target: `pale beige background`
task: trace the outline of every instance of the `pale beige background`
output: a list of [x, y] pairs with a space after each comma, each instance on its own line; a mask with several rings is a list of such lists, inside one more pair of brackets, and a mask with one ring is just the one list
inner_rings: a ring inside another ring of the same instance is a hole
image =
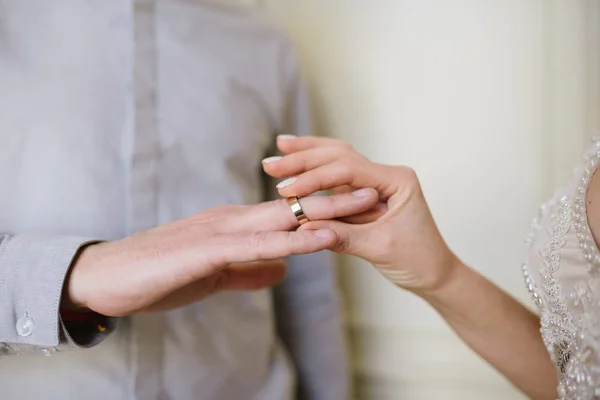
[[[599, 103], [600, 0], [262, 0], [261, 5], [287, 29], [298, 47], [312, 87], [319, 124], [326, 134], [349, 140], [360, 150], [379, 162], [410, 164], [420, 173], [429, 202], [450, 245], [467, 261], [510, 292], [528, 302], [520, 270], [524, 239], [538, 206], [569, 174], [592, 134], [600, 128]], [[392, 287], [361, 261], [346, 259], [342, 261], [343, 282], [348, 303], [349, 327], [353, 339], [359, 398], [368, 399], [522, 399], [512, 387], [462, 345], [437, 316], [419, 300]], [[252, 0], [227, 0], [252, 5]]]

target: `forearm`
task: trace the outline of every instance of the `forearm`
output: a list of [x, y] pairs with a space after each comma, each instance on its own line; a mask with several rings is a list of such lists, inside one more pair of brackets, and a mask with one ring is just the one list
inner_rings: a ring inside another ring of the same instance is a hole
[[556, 399], [557, 372], [545, 348], [539, 330], [539, 318], [516, 300], [466, 265], [459, 263], [445, 286], [421, 295], [427, 301], [436, 309], [456, 333], [475, 351], [505, 376], [516, 386], [533, 399]]
[[364, 214], [353, 223], [337, 221], [313, 221], [303, 229], [333, 229], [339, 238], [332, 250], [360, 257], [370, 262], [386, 277], [400, 287], [419, 294], [432, 304], [464, 341], [528, 395], [536, 399], [556, 399], [557, 373], [546, 351], [540, 335], [538, 318], [512, 298], [477, 273], [457, 261], [440, 234], [426, 201], [416, 172], [410, 168], [401, 166], [396, 167], [372, 163], [344, 143], [333, 138], [314, 138], [278, 139], [278, 147], [286, 157], [264, 164], [265, 171], [272, 177], [296, 177], [278, 188], [280, 195], [287, 197], [296, 196], [303, 197], [320, 190], [349, 187], [354, 190], [368, 187], [376, 189], [383, 204]]

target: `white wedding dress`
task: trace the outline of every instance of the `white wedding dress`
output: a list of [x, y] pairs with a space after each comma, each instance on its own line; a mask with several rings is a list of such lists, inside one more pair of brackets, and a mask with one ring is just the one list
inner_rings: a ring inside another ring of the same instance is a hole
[[587, 218], [586, 194], [593, 174], [600, 165], [600, 140], [595, 140], [592, 149], [586, 154], [583, 164], [576, 170], [571, 184], [557, 192], [552, 200], [541, 208], [540, 214], [533, 224], [534, 231], [527, 240], [530, 251], [529, 260], [522, 266], [526, 283], [534, 301], [539, 308], [541, 320], [541, 333], [545, 344], [560, 374], [558, 392], [560, 399], [579, 400], [600, 399], [600, 253], [592, 235]]

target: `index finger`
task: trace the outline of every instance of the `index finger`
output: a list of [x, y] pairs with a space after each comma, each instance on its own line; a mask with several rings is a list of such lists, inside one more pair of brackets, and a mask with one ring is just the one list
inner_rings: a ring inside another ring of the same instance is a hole
[[320, 191], [345, 186], [349, 186], [353, 188], [372, 188], [376, 190], [380, 200], [385, 201], [395, 193], [401, 180], [396, 177], [397, 173], [390, 167], [369, 162], [358, 162], [354, 159], [346, 158], [302, 173], [298, 177], [288, 179], [280, 183], [277, 187], [280, 194], [285, 197], [294, 196], [303, 196]]

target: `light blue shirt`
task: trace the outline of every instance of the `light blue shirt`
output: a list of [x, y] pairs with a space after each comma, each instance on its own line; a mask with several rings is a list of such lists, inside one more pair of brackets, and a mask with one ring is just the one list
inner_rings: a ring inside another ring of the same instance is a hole
[[284, 36], [255, 13], [228, 10], [207, 2], [187, 0], [0, 0], [0, 233], [0, 287], [0, 347], [0, 353], [28, 353], [0, 358], [0, 390], [2, 399], [279, 400], [294, 399], [297, 383], [304, 398], [334, 400], [348, 398], [345, 345], [329, 253], [290, 258], [288, 279], [273, 291], [220, 293], [200, 303], [168, 313], [123, 319], [117, 330], [91, 349], [63, 349], [65, 341], [57, 313], [62, 281], [72, 257], [85, 238], [111, 240], [176, 219], [183, 218], [215, 205], [254, 203], [264, 200], [265, 192], [260, 160], [270, 154], [276, 133], [311, 134], [307, 100], [292, 48]]

